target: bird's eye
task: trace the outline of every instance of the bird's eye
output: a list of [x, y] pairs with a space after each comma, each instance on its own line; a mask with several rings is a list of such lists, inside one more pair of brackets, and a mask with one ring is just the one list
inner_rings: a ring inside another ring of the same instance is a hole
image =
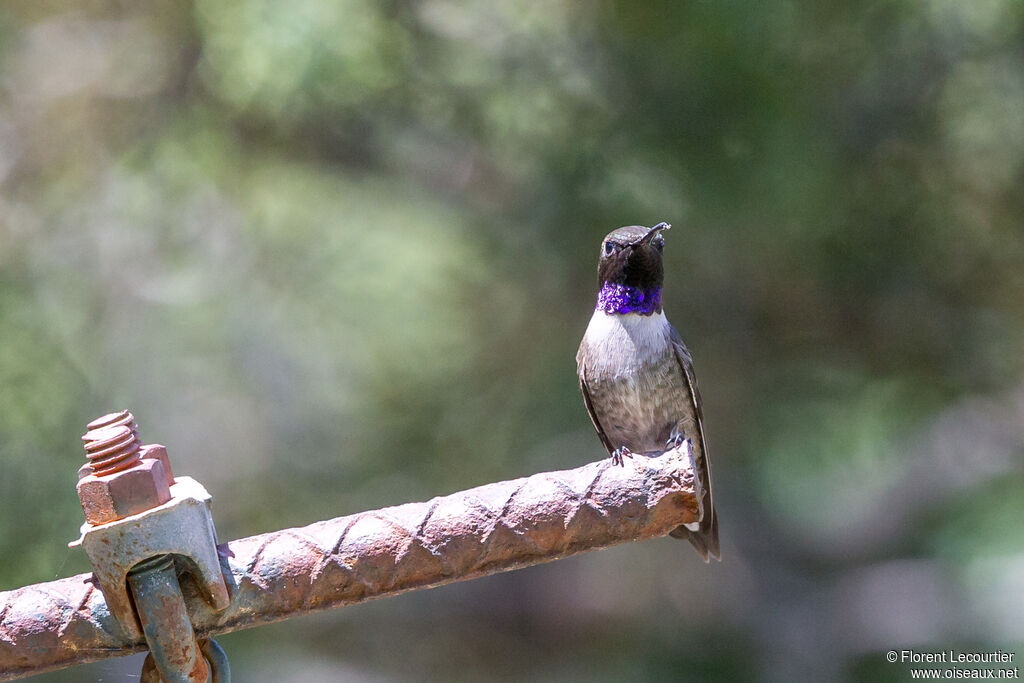
[[609, 241], [605, 243], [604, 251], [606, 255], [610, 255], [615, 251], [617, 246], [614, 242]]

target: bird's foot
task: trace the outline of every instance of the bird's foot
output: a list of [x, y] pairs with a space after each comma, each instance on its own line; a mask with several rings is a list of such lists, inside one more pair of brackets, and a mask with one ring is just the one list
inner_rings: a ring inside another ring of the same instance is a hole
[[611, 456], [612, 464], [615, 465], [624, 466], [624, 457], [632, 457], [633, 455], [629, 448], [622, 446], [612, 452]]

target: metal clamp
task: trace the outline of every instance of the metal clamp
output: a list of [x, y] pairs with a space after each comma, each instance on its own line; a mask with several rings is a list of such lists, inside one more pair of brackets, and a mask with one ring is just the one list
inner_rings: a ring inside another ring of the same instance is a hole
[[191, 574], [205, 600], [218, 612], [230, 604], [228, 585], [221, 569], [209, 494], [200, 483], [189, 477], [173, 477], [164, 447], [141, 445], [132, 415], [125, 411], [101, 417], [89, 425], [90, 430], [84, 437], [89, 462], [80, 471], [78, 490], [87, 520], [81, 529], [81, 538], [68, 545], [83, 547], [93, 568], [95, 580], [120, 628], [133, 640], [145, 639], [151, 652], [143, 671], [145, 680], [163, 680], [169, 683], [199, 683], [230, 680], [226, 657], [213, 640], [198, 641], [187, 612], [178, 577], [178, 570]]
[[132, 569], [145, 560], [169, 554], [183, 559], [206, 599], [215, 610], [225, 609], [231, 603], [227, 586], [221, 571], [210, 505], [211, 497], [200, 483], [189, 477], [178, 477], [170, 488], [172, 500], [150, 510], [99, 526], [83, 524], [81, 538], [69, 545], [81, 545], [88, 556], [97, 582], [113, 615], [132, 638], [141, 638], [144, 634], [128, 591], [128, 576]]

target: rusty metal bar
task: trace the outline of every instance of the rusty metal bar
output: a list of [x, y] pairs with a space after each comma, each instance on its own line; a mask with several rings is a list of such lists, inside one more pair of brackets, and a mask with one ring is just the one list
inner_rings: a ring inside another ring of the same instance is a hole
[[[189, 580], [182, 587], [196, 633], [201, 638], [268, 623], [316, 611], [524, 567], [630, 541], [666, 535], [680, 524], [695, 522], [699, 518], [692, 461], [684, 449], [652, 458], [636, 456], [618, 468], [606, 460], [577, 468], [482, 486], [428, 501], [365, 512], [230, 542], [221, 563], [230, 569], [231, 602], [228, 608], [216, 613], [197, 593]], [[125, 636], [88, 573], [0, 593], [0, 681], [73, 665], [145, 650], [144, 641]]]

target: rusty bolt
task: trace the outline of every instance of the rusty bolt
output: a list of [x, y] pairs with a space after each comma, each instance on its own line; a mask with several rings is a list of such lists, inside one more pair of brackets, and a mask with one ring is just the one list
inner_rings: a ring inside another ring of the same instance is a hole
[[105, 524], [152, 508], [167, 502], [171, 498], [169, 487], [173, 482], [165, 448], [157, 445], [141, 446], [137, 427], [130, 411], [120, 411], [99, 418], [88, 424], [89, 431], [83, 436], [88, 462], [79, 470], [78, 493], [87, 522], [94, 525]]
[[[130, 429], [136, 438], [139, 439], [139, 432], [132, 413], [127, 410], [110, 413], [94, 420], [87, 425], [87, 432], [109, 426], [125, 426]], [[86, 440], [85, 436], [82, 440]]]

